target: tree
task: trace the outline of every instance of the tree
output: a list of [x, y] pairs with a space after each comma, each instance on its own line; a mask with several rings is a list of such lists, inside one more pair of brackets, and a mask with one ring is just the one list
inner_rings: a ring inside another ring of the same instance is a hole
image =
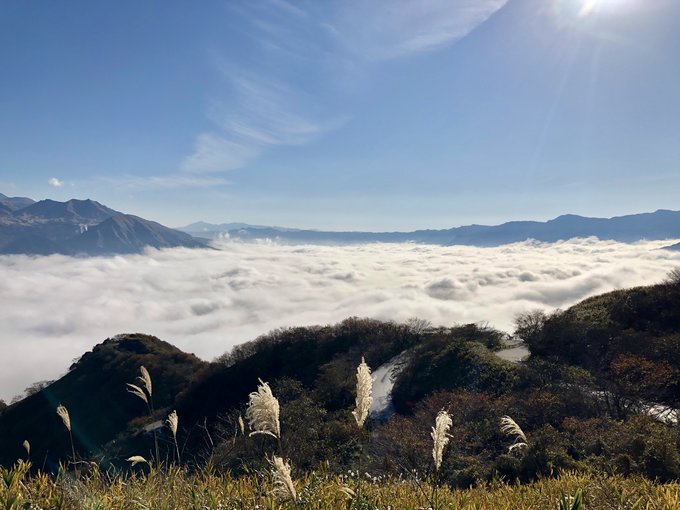
[[514, 335], [530, 346], [535, 345], [538, 341], [543, 328], [548, 318], [544, 311], [538, 309], [531, 311], [518, 314], [515, 318], [515, 330]]
[[672, 403], [673, 397], [677, 389], [678, 373], [670, 364], [662, 360], [653, 361], [636, 354], [625, 353], [618, 356], [611, 364], [611, 373], [615, 390], [623, 397], [637, 401], [660, 401], [666, 403]]

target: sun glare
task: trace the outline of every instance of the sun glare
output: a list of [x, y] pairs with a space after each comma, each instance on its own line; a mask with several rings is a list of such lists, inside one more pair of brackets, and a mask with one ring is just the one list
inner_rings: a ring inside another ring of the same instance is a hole
[[582, 4], [578, 12], [578, 17], [583, 18], [600, 11], [619, 8], [625, 4], [630, 3], [630, 0], [577, 0]]
[[578, 14], [579, 17], [583, 17], [587, 16], [592, 13], [598, 3], [598, 0], [586, 0], [584, 4], [582, 6]]

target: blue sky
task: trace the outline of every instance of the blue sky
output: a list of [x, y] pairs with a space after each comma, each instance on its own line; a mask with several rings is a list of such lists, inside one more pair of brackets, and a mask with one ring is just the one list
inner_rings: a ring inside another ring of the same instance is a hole
[[235, 221], [328, 229], [399, 230], [448, 227], [471, 223], [496, 223], [513, 219], [547, 219], [563, 213], [608, 216], [666, 208], [680, 210], [680, 30], [680, 3], [675, 0], [490, 0], [297, 1], [286, 0], [59, 2], [5, 0], [0, 6], [0, 193], [38, 198], [92, 198], [120, 210], [177, 226], [195, 221]]

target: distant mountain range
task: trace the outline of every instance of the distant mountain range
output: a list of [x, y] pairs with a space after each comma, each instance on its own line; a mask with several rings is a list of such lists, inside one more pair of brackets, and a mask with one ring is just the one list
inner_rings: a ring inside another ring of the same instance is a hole
[[49, 200], [36, 201], [22, 197], [10, 197], [0, 194], [0, 254], [32, 254], [45, 255], [57, 253], [72, 255], [101, 255], [139, 253], [146, 247], [162, 248], [177, 247], [204, 247], [206, 242], [183, 232], [171, 229], [155, 222], [116, 211], [92, 200], [71, 200], [64, 202]]
[[252, 229], [259, 230], [272, 229], [278, 232], [296, 232], [301, 230], [299, 229], [290, 228], [275, 226], [271, 226], [255, 225], [251, 224], [234, 222], [230, 223], [214, 224], [199, 221], [183, 227], [178, 227], [177, 230], [193, 235], [191, 236], [207, 239], [213, 239], [233, 231]]
[[532, 239], [545, 242], [554, 242], [573, 238], [594, 236], [600, 239], [633, 242], [644, 239], [651, 240], [680, 239], [680, 211], [658, 210], [656, 212], [630, 215], [611, 218], [593, 218], [574, 215], [563, 215], [546, 222], [528, 221], [513, 221], [494, 226], [472, 225], [440, 230], [420, 230], [409, 232], [374, 232], [302, 230], [239, 224], [214, 225], [205, 223], [197, 223], [178, 229], [208, 239], [226, 235], [230, 238], [243, 240], [274, 239], [282, 242], [336, 244], [379, 242], [393, 243], [398, 242], [411, 242], [444, 245], [495, 246]]
[[[513, 221], [494, 226], [472, 225], [439, 230], [418, 230], [410, 232], [373, 232], [308, 230], [237, 223], [212, 224], [200, 221], [174, 230], [158, 223], [114, 210], [93, 200], [71, 200], [62, 202], [46, 199], [37, 202], [27, 197], [10, 197], [0, 194], [0, 254], [36, 254], [101, 255], [139, 253], [145, 248], [206, 247], [211, 239], [223, 237], [245, 241], [268, 239], [289, 243], [346, 244], [379, 242], [388, 243], [410, 242], [443, 245], [495, 246], [532, 239], [547, 242], [594, 236], [600, 239], [633, 242], [641, 240], [680, 240], [680, 211], [660, 210], [653, 212], [609, 218], [593, 218], [568, 214], [545, 222], [531, 221]], [[679, 243], [667, 247], [680, 251]]]

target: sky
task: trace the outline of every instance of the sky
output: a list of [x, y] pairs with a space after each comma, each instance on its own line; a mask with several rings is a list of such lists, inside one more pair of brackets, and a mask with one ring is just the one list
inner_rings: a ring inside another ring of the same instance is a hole
[[567, 307], [587, 297], [619, 288], [661, 282], [680, 262], [680, 252], [660, 249], [668, 241], [644, 241], [628, 244], [591, 238], [549, 243], [525, 242], [491, 248], [405, 244], [378, 244], [331, 246], [222, 241], [212, 249], [148, 249], [144, 254], [109, 257], [78, 258], [55, 255], [44, 257], [17, 255], [1, 256], [0, 273], [0, 398], [8, 402], [34, 382], [63, 376], [72, 362], [100, 342], [117, 334], [140, 332], [153, 335], [208, 360], [276, 328], [332, 324], [353, 316], [403, 322], [414, 316], [437, 325], [480, 323], [512, 333], [515, 315], [536, 309], [548, 311]]
[[544, 220], [566, 213], [607, 217], [666, 208], [677, 210], [680, 185], [680, 29], [680, 3], [675, 0], [337, 0], [252, 0], [57, 2], [7, 0], [0, 3], [0, 193], [50, 199], [91, 198], [118, 210], [178, 227], [195, 221], [251, 223], [322, 229], [407, 230], [524, 219]]

